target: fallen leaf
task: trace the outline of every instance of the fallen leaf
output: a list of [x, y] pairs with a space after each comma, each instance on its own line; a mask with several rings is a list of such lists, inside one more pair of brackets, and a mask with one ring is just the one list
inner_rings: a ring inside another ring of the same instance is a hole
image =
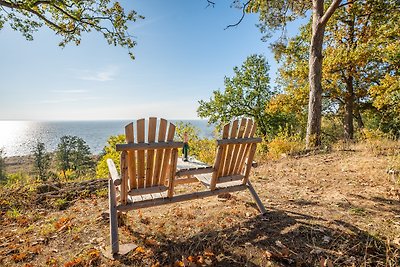
[[155, 246], [159, 245], [158, 241], [157, 241], [153, 239], [146, 239], [145, 242], [146, 245]]
[[143, 247], [139, 246], [135, 249], [136, 252], [141, 253], [145, 253], [145, 249]]
[[80, 258], [75, 258], [75, 259], [69, 262], [66, 262], [64, 265], [64, 267], [73, 267], [80, 266], [82, 263], [82, 259]]
[[27, 253], [21, 252], [23, 253], [14, 254], [12, 257], [12, 259], [15, 261], [13, 262], [17, 262], [24, 261], [27, 257]]
[[209, 248], [204, 251], [204, 256], [209, 257], [214, 256], [214, 254], [211, 249], [209, 249]]
[[186, 265], [181, 261], [177, 261], [174, 263], [174, 267], [183, 267]]

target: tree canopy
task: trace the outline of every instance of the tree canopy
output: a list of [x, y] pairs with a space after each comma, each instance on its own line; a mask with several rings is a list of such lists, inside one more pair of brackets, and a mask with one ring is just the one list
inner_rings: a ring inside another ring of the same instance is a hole
[[143, 18], [133, 10], [127, 12], [118, 1], [104, 0], [0, 0], [0, 30], [7, 21], [11, 28], [22, 33], [27, 40], [33, 40], [33, 33], [44, 25], [53, 31], [62, 38], [59, 45], [63, 47], [68, 43], [72, 42], [79, 46], [81, 41], [82, 33], [94, 31], [100, 32], [110, 45], [119, 46], [127, 48], [130, 56], [135, 58], [131, 50], [137, 43], [128, 31], [128, 23]]
[[75, 136], [71, 136], [67, 135], [60, 138], [60, 142], [57, 147], [56, 153], [56, 157], [58, 168], [62, 173], [65, 179], [67, 178], [67, 171], [73, 171], [78, 178], [82, 174], [89, 172], [94, 166], [94, 162], [91, 156], [90, 148], [87, 144], [82, 138]]
[[225, 77], [224, 83], [225, 87], [224, 91], [215, 90], [212, 97], [207, 101], [203, 100], [199, 101], [198, 115], [203, 118], [209, 118], [209, 123], [225, 124], [235, 118], [243, 116], [253, 118], [257, 124], [259, 133], [264, 136], [268, 135], [274, 135], [277, 129], [282, 123], [279, 114], [269, 113], [267, 109], [268, 104], [271, 98], [276, 93], [270, 88], [269, 65], [266, 59], [263, 55], [250, 55], [243, 63], [240, 67], [234, 67], [234, 77]]
[[[381, 1], [380, 4], [368, 2], [358, 1], [344, 9], [338, 10], [332, 17], [326, 28], [325, 35], [325, 43], [323, 52], [324, 60], [322, 82], [324, 88], [323, 97], [323, 114], [333, 114], [342, 118], [344, 128], [343, 135], [346, 139], [353, 139], [353, 123], [354, 117], [360, 129], [364, 126], [363, 112], [368, 110], [381, 118], [381, 130], [394, 132], [398, 131], [398, 123], [395, 116], [398, 105], [396, 99], [400, 91], [398, 82], [399, 78], [398, 62], [400, 36], [399, 23], [399, 5], [394, 1]], [[309, 38], [311, 34], [311, 21], [303, 27], [298, 35], [290, 39], [286, 45], [279, 44], [274, 47], [275, 55], [282, 63], [280, 70], [280, 83], [286, 94], [277, 99], [288, 104], [291, 110], [306, 112], [306, 106], [308, 82], [308, 48], [310, 44]], [[280, 109], [286, 105], [279, 105]]]

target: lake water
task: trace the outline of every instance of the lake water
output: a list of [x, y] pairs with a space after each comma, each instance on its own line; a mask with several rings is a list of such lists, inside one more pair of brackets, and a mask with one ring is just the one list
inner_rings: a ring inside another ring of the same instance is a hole
[[[45, 143], [47, 151], [54, 151], [61, 137], [65, 135], [73, 135], [83, 138], [90, 147], [93, 154], [99, 154], [107, 142], [108, 137], [112, 135], [124, 134], [124, 127], [131, 121], [63, 121], [58, 122], [54, 121], [48, 122], [24, 121], [0, 121], [0, 147], [4, 152], [3, 156], [9, 157], [12, 156], [19, 156], [31, 154], [32, 148], [37, 141]], [[212, 137], [213, 133], [214, 127], [208, 125], [206, 120], [169, 120], [173, 123], [181, 121], [185, 123], [190, 123], [199, 129], [201, 137]]]

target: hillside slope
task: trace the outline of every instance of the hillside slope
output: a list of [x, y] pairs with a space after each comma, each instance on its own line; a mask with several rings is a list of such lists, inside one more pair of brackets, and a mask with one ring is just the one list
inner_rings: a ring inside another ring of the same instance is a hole
[[[295, 158], [288, 157], [277, 161], [267, 161], [254, 171], [251, 178], [255, 187], [268, 210], [264, 218], [260, 218], [249, 193], [245, 192], [130, 212], [121, 218], [120, 236], [123, 242], [136, 242], [139, 248], [117, 261], [111, 261], [104, 257], [101, 252], [109, 242], [106, 189], [91, 191], [81, 191], [71, 197], [35, 203], [39, 196], [22, 188], [3, 190], [1, 194], [0, 265], [11, 266], [187, 266], [333, 266], [400, 266], [400, 197], [398, 184], [387, 172], [390, 157], [386, 155], [374, 155], [363, 150], [347, 151], [341, 151]], [[193, 184], [175, 188], [177, 193], [187, 190], [196, 190], [198, 185]]]

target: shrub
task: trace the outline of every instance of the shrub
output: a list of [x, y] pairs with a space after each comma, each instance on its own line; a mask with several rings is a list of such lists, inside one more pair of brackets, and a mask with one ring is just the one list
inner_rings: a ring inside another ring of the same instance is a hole
[[213, 165], [216, 155], [216, 144], [215, 140], [204, 138], [205, 139], [200, 139], [194, 142], [193, 147], [194, 145], [194, 154], [197, 159], [202, 162], [206, 163], [210, 165]]
[[[186, 131], [188, 135], [189, 155], [193, 157], [202, 162], [209, 164], [213, 164], [216, 152], [216, 144], [213, 140], [205, 138], [199, 138], [199, 132], [201, 131], [190, 123], [178, 122], [176, 129], [176, 138], [181, 141], [183, 141], [183, 135]], [[181, 155], [182, 151], [180, 148], [179, 152]]]
[[374, 141], [386, 139], [391, 139], [391, 138], [390, 134], [386, 133], [385, 133], [379, 129], [370, 129], [364, 128], [361, 133], [359, 137], [359, 139], [366, 141]]
[[96, 177], [101, 178], [105, 178], [109, 176], [109, 173], [107, 163], [107, 159], [111, 158], [114, 162], [118, 171], [119, 171], [120, 167], [120, 158], [121, 152], [119, 152], [115, 150], [116, 144], [121, 143], [125, 143], [125, 135], [118, 135], [116, 136], [110, 136], [107, 141], [107, 144], [103, 149], [102, 155], [96, 166]]
[[47, 180], [49, 176], [50, 159], [50, 155], [47, 151], [46, 153], [45, 144], [41, 142], [37, 142], [35, 146], [32, 149], [32, 153], [34, 157], [34, 171], [39, 179], [42, 181], [46, 181]]
[[56, 199], [53, 203], [54, 206], [59, 210], [64, 210], [68, 207], [69, 203], [65, 198], [58, 198], [60, 199]]
[[18, 219], [21, 215], [21, 212], [15, 207], [10, 208], [12, 209], [7, 210], [5, 216], [10, 219], [14, 220]]
[[3, 149], [0, 148], [0, 182], [2, 182], [6, 181], [7, 177], [6, 179], [5, 165], [5, 161], [3, 155], [4, 154]]
[[15, 188], [28, 185], [33, 188], [35, 185], [35, 181], [30, 177], [24, 173], [18, 172], [19, 173], [14, 173], [7, 175], [7, 181], [5, 185], [6, 187], [11, 188]]
[[288, 135], [288, 134], [284, 132], [280, 132], [275, 138], [268, 143], [268, 151], [267, 156], [274, 159], [277, 159], [281, 157], [286, 154], [292, 154], [292, 153], [304, 150], [304, 143], [299, 136], [300, 135]]

